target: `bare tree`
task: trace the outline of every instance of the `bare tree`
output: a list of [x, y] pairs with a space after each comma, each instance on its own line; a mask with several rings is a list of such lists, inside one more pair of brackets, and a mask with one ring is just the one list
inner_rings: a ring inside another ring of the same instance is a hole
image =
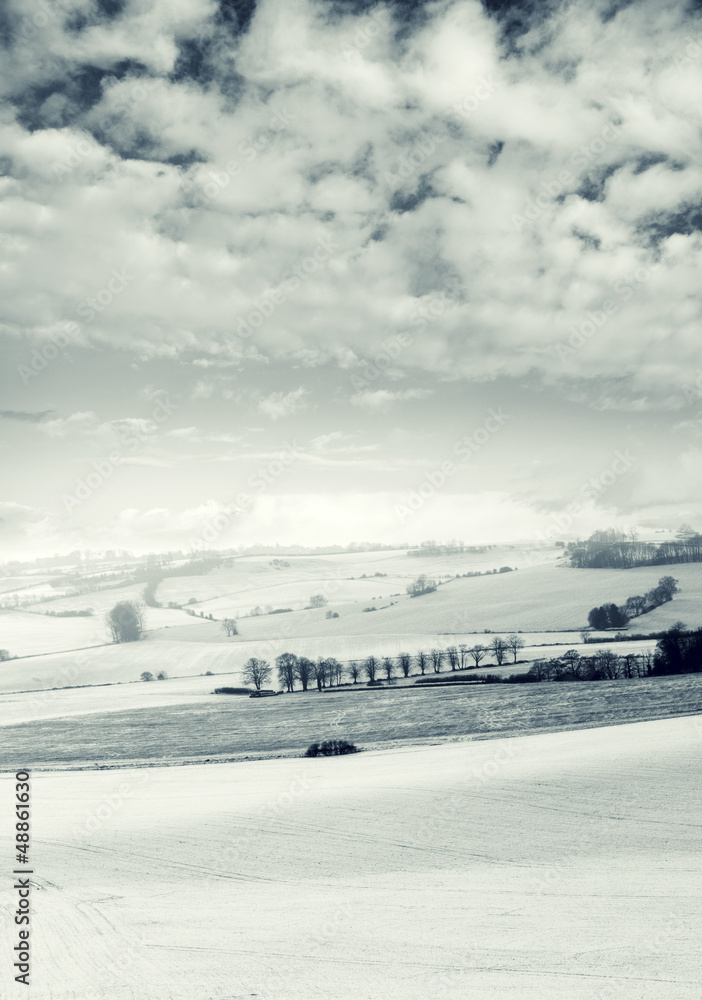
[[141, 675], [141, 680], [145, 682], [149, 682], [154, 680], [153, 674], [148, 671], [144, 671]]
[[562, 659], [567, 665], [573, 680], [576, 680], [580, 678], [580, 663], [581, 657], [578, 651], [574, 649], [569, 649], [563, 654]]
[[297, 659], [296, 670], [296, 675], [301, 683], [303, 692], [308, 690], [309, 681], [312, 675], [313, 665], [312, 661], [305, 657], [300, 657]]
[[334, 684], [338, 686], [342, 682], [343, 672], [343, 664], [333, 657], [326, 660], [328, 681], [330, 685]]
[[460, 669], [463, 670], [466, 665], [466, 661], [468, 653], [468, 647], [464, 644], [459, 645]]
[[410, 654], [405, 652], [399, 653], [398, 659], [399, 665], [405, 678], [409, 677], [411, 666], [412, 658]]
[[495, 636], [490, 643], [490, 649], [494, 656], [497, 665], [502, 665], [504, 661], [504, 657], [507, 650], [507, 646], [502, 638], [498, 636]]
[[446, 654], [452, 671], [455, 671], [459, 665], [460, 661], [458, 650], [455, 646], [451, 646], [446, 649]]
[[361, 673], [360, 666], [358, 661], [350, 661], [348, 669], [349, 673], [353, 683], [356, 684]]
[[326, 686], [326, 682], [328, 675], [328, 665], [326, 660], [320, 657], [314, 665], [314, 674], [318, 690], [321, 691]]
[[630, 617], [638, 617], [645, 611], [646, 605], [646, 598], [642, 595], [635, 595], [628, 598], [625, 605], [626, 614]]
[[604, 678], [609, 679], [617, 679], [620, 675], [621, 662], [619, 656], [615, 653], [609, 650], [603, 650], [596, 655], [597, 666]]
[[523, 638], [516, 634], [509, 634], [505, 642], [506, 647], [513, 653], [514, 663], [516, 663], [518, 653], [526, 644]]
[[366, 658], [364, 663], [364, 667], [369, 683], [375, 683], [378, 666], [378, 662], [375, 656], [371, 655]]
[[385, 671], [388, 682], [392, 680], [393, 675], [394, 665], [392, 658], [386, 655], [383, 660], [383, 668]]
[[228, 637], [230, 637], [238, 634], [238, 631], [235, 620], [230, 618], [226, 618], [222, 620], [221, 627]]
[[117, 603], [106, 616], [105, 620], [112, 637], [113, 642], [122, 643], [137, 641], [142, 638], [144, 623], [144, 605], [136, 601], [125, 600]]
[[298, 662], [297, 655], [290, 653], [282, 653], [276, 659], [276, 666], [280, 684], [289, 692], [294, 691], [294, 684], [296, 676]]
[[546, 662], [543, 658], [534, 660], [530, 669], [530, 674], [534, 676], [538, 681], [542, 681], [546, 679], [546, 669], [545, 671]]
[[311, 596], [309, 600], [309, 606], [312, 608], [321, 608], [326, 606], [328, 602], [326, 597], [320, 593]]
[[245, 682], [254, 685], [257, 691], [260, 691], [263, 683], [269, 680], [272, 671], [270, 666], [266, 661], [256, 657], [251, 657], [245, 664], [242, 671], [242, 676]]
[[488, 652], [485, 646], [481, 644], [476, 644], [468, 650], [474, 662], [474, 666], [477, 668]]
[[437, 673], [441, 671], [441, 667], [444, 659], [444, 651], [436, 648], [431, 650], [430, 656], [434, 672]]
[[670, 576], [665, 576], [659, 579], [658, 588], [661, 591], [665, 601], [671, 601], [675, 594], [680, 592], [679, 581]]
[[419, 651], [416, 655], [415, 659], [418, 667], [422, 676], [423, 674], [424, 676], [428, 660], [427, 655], [424, 651]]
[[633, 653], [624, 654], [623, 660], [624, 668], [624, 676], [629, 679], [635, 676], [641, 676], [639, 664], [639, 657]]

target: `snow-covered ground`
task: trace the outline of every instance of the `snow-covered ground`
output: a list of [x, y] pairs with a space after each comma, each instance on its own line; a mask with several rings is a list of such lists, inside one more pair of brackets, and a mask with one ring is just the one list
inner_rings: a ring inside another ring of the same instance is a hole
[[[33, 840], [32, 986], [22, 994], [36, 1000], [237, 1000], [401, 1000], [557, 1000], [698, 1000], [700, 993], [699, 931], [702, 914], [699, 843], [702, 808], [699, 793], [702, 716], [607, 728], [362, 754], [346, 758], [273, 760], [234, 764], [128, 770], [38, 773], [33, 778]], [[0, 910], [5, 923], [0, 973], [8, 983], [16, 897], [7, 878], [0, 889]], [[9, 824], [3, 824], [0, 850], [10, 859]], [[1, 801], [11, 802], [11, 778], [2, 776]]]

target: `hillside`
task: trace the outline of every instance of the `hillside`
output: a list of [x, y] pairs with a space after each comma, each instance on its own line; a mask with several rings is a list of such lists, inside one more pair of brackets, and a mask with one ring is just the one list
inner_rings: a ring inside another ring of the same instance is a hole
[[[222, 998], [392, 1000], [488, 1000], [592, 1000], [616, 995], [624, 1000], [698, 1000], [700, 884], [693, 876], [699, 861], [699, 737], [690, 718], [517, 738], [375, 751], [332, 760], [278, 760], [125, 770], [54, 771], [36, 776], [32, 831], [42, 856], [34, 877], [38, 953], [52, 960], [35, 962], [31, 993], [41, 1000], [90, 997], [99, 1000]], [[2, 778], [2, 801], [11, 801], [10, 776]], [[119, 967], [119, 986], [110, 985], [104, 971]]]
[[[569, 630], [578, 630], [586, 626], [589, 608], [607, 601], [623, 603], [628, 596], [652, 589], [662, 574], [659, 566], [628, 570], [579, 570], [560, 565], [548, 564], [521, 568], [517, 572], [478, 577], [454, 579], [441, 583], [437, 591], [417, 598], [410, 598], [404, 593], [372, 601], [380, 610], [364, 612], [369, 602], [356, 600], [350, 585], [340, 580], [326, 608], [238, 619], [239, 640], [246, 640], [308, 636], [344, 636], [378, 634], [418, 634]], [[681, 619], [691, 627], [702, 625], [702, 565], [687, 564], [672, 568], [672, 574], [679, 580], [682, 591], [672, 602], [632, 622], [630, 628], [635, 631], [660, 630]], [[235, 614], [236, 600], [221, 598], [219, 615]], [[326, 619], [327, 610], [338, 611], [339, 619]], [[393, 601], [393, 607], [378, 607]]]

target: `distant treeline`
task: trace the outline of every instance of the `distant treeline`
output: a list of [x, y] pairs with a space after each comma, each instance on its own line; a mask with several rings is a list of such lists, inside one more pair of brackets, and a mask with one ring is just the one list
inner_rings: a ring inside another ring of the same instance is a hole
[[702, 535], [696, 534], [686, 537], [660, 543], [640, 541], [616, 530], [596, 531], [588, 540], [568, 543], [571, 567], [580, 568], [632, 568], [650, 565], [667, 565], [681, 563], [702, 562]]
[[593, 681], [702, 672], [702, 629], [692, 631], [685, 629], [680, 622], [662, 634], [654, 651], [639, 654], [631, 653], [619, 655], [611, 650], [602, 650], [591, 656], [582, 656], [573, 648], [557, 658], [536, 660], [528, 672], [503, 676], [493, 674], [475, 675], [475, 679], [488, 683], [524, 683], [548, 681]]
[[82, 609], [80, 610], [72, 610], [52, 611], [50, 610], [42, 612], [44, 615], [59, 618], [68, 618], [92, 616], [94, 612], [92, 609]]
[[495, 546], [468, 546], [458, 542], [450, 542], [446, 544], [438, 544], [433, 541], [428, 541], [420, 544], [419, 546], [411, 548], [407, 551], [407, 555], [420, 557], [425, 556], [437, 556], [452, 555], [464, 553], [484, 553]]
[[[207, 574], [216, 568], [222, 563], [222, 558], [213, 557], [189, 561], [178, 567], [163, 569], [159, 567], [153, 567], [149, 569], [148, 576], [143, 598], [146, 605], [153, 608], [159, 608], [163, 606], [156, 600], [156, 590], [165, 577], [192, 576], [198, 576]], [[180, 607], [177, 603], [170, 601], [168, 607]]]

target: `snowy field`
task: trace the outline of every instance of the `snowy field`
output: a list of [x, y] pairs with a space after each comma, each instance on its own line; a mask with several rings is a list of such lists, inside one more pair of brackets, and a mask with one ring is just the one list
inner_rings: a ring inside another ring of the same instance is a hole
[[[610, 1000], [700, 1000], [699, 935], [702, 905], [699, 851], [702, 716], [475, 743], [372, 752], [339, 759], [296, 759], [138, 770], [37, 773], [34, 778], [32, 987], [22, 994], [34, 1000], [371, 1000]], [[0, 891], [6, 941], [16, 898], [7, 878]], [[10, 948], [1, 951], [3, 981], [9, 977]], [[2, 802], [11, 800], [10, 777], [0, 779]], [[5, 859], [11, 854], [6, 824], [0, 844]]]
[[[0, 711], [7, 698], [22, 722], [0, 726], [0, 770], [19, 758], [25, 767], [127, 767], [137, 763], [170, 764], [302, 756], [310, 743], [338, 736], [373, 750], [512, 736], [702, 714], [702, 673], [679, 676], [585, 683], [552, 683], [509, 685], [454, 685], [343, 689], [251, 700], [248, 696], [209, 695], [197, 684], [214, 680], [208, 677], [175, 682], [175, 695], [167, 701], [168, 682], [87, 689], [81, 692], [39, 692], [23, 696], [19, 702], [7, 695], [0, 702]], [[103, 693], [117, 695], [106, 710]], [[146, 692], [138, 706], [128, 699]], [[60, 706], [58, 716], [50, 709]]]

